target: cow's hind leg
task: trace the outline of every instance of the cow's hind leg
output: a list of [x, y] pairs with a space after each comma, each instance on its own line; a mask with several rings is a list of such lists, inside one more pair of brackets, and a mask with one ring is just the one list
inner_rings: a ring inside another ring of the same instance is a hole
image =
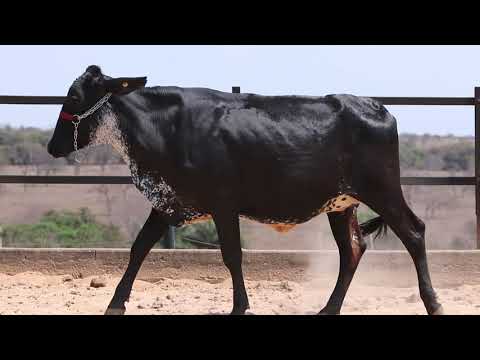
[[233, 291], [233, 308], [230, 315], [243, 315], [249, 307], [249, 302], [244, 283], [242, 267], [242, 252], [240, 240], [240, 232], [238, 214], [227, 211], [222, 211], [212, 216], [215, 223], [220, 242], [222, 258], [232, 277]]
[[387, 198], [379, 192], [374, 192], [365, 198], [365, 203], [378, 213], [383, 221], [388, 225], [403, 243], [410, 255], [414, 263], [416, 270], [418, 279], [420, 295], [428, 314], [443, 314], [443, 309], [440, 303], [437, 301], [437, 297], [432, 285], [427, 261], [425, 241], [425, 225], [413, 212], [406, 203], [400, 189], [385, 192], [389, 194]]
[[366, 248], [366, 244], [363, 238], [357, 221], [356, 212], [356, 206], [353, 206], [342, 212], [333, 212], [327, 213], [332, 231], [339, 250], [340, 260], [340, 265], [338, 277], [335, 287], [325, 307], [321, 310], [319, 314], [339, 314], [345, 297], [360, 260]]
[[154, 245], [165, 233], [168, 227], [168, 224], [162, 220], [158, 213], [153, 208], [143, 227], [139, 233], [131, 249], [129, 262], [126, 270], [116, 289], [113, 297], [105, 313], [107, 315], [122, 315], [125, 311], [125, 302], [128, 301], [135, 278], [144, 260]]

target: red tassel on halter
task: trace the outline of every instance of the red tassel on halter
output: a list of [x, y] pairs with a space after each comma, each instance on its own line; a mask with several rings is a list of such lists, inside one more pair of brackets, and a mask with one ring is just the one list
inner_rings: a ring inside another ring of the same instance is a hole
[[62, 120], [71, 121], [73, 120], [75, 116], [69, 113], [63, 112], [64, 111], [60, 112], [60, 117]]

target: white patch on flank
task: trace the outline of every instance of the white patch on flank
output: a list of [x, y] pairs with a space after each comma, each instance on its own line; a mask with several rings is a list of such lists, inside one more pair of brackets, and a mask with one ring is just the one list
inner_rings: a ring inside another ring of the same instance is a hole
[[346, 194], [341, 194], [327, 201], [320, 209], [320, 213], [337, 212], [341, 212], [354, 205], [360, 204], [359, 200], [358, 200], [351, 196]]

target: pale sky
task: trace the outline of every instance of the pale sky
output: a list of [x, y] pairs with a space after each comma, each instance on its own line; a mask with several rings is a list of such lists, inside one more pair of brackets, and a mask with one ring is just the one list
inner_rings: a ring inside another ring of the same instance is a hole
[[[440, 96], [473, 97], [474, 85], [480, 86], [480, 46], [231, 46], [45, 46], [34, 46], [0, 46], [0, 95], [47, 95], [64, 96], [75, 78], [82, 74], [88, 65], [97, 64], [109, 76], [148, 76], [147, 86], [170, 85], [189, 87], [205, 87], [230, 92], [232, 86], [241, 86], [242, 92], [270, 95], [308, 95], [321, 96], [334, 93], [346, 93], [365, 96]], [[474, 107], [421, 106], [387, 106], [397, 119], [400, 132], [440, 134], [474, 135]], [[27, 106], [23, 105], [0, 105], [0, 125], [54, 127], [60, 106], [52, 105]]]

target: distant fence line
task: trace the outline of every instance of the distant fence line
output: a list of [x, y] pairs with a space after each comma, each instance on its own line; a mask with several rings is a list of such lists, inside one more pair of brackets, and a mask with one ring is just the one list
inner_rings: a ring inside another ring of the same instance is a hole
[[[436, 186], [443, 185], [464, 186], [466, 185], [475, 186], [476, 206], [476, 239], [477, 249], [480, 249], [480, 166], [479, 162], [480, 158], [480, 87], [475, 87], [473, 97], [371, 97], [386, 105], [425, 106], [475, 106], [475, 176], [471, 177], [401, 177], [401, 185], [427, 185]], [[24, 175], [0, 175], [0, 183], [49, 184], [132, 184], [132, 179], [128, 176], [46, 176]], [[62, 105], [66, 98], [62, 96], [10, 96], [0, 95], [0, 104], [37, 105]], [[166, 237], [165, 247], [170, 248], [174, 248], [174, 231], [172, 227]], [[232, 87], [232, 93], [240, 93], [240, 86]]]

